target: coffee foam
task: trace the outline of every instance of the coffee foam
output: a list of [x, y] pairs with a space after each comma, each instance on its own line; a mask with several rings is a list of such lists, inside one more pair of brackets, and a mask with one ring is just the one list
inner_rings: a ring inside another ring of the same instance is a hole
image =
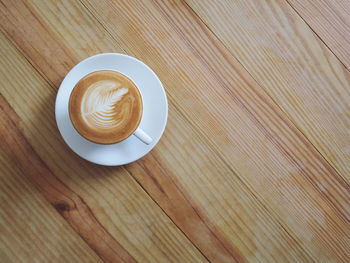
[[[81, 111], [82, 118], [86, 124], [92, 129], [97, 129], [95, 130], [104, 129], [102, 130], [114, 129], [119, 126], [123, 125], [123, 122], [129, 119], [130, 104], [120, 100], [129, 92], [128, 88], [120, 88], [121, 84], [115, 81], [105, 80], [94, 83], [88, 87], [82, 98], [81, 107], [80, 111]], [[134, 98], [130, 97], [133, 101]]]
[[123, 75], [119, 73], [111, 71], [99, 71], [89, 75], [77, 84], [72, 93], [70, 101], [70, 116], [74, 126], [80, 134], [88, 139], [98, 143], [113, 143], [124, 139], [130, 135], [137, 127], [141, 117], [142, 111], [142, 104], [141, 97], [135, 85], [127, 78]]

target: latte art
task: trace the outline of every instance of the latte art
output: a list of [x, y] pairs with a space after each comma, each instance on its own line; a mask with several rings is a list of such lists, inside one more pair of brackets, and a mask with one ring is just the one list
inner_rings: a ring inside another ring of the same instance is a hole
[[132, 96], [126, 100], [121, 101], [124, 96], [127, 96], [128, 92], [128, 88], [120, 88], [120, 83], [107, 80], [97, 82], [88, 87], [82, 98], [81, 109], [82, 118], [91, 129], [113, 129], [124, 124], [124, 122], [128, 120], [134, 99]]
[[70, 101], [70, 115], [73, 125], [81, 135], [88, 139], [98, 143], [113, 143], [124, 139], [130, 135], [137, 127], [141, 118], [142, 110], [142, 104], [141, 97], [137, 88], [133, 82], [125, 76], [117, 72], [111, 71], [97, 71], [85, 77], [77, 84], [72, 93]]

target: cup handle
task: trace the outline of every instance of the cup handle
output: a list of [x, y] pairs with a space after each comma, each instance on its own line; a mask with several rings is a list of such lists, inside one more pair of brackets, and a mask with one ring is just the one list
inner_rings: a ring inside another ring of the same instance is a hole
[[133, 134], [140, 140], [144, 143], [148, 145], [151, 143], [152, 143], [153, 139], [140, 128], [137, 128], [135, 132]]

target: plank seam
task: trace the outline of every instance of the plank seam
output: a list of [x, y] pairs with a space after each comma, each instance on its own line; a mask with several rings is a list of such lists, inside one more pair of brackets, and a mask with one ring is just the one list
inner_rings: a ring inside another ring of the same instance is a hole
[[[68, 220], [59, 212], [60, 208], [59, 204], [57, 206], [49, 201], [38, 186], [34, 183], [35, 186], [38, 191], [44, 198], [55, 210], [68, 224], [71, 229], [80, 237], [82, 241], [86, 243], [99, 258], [104, 261], [102, 257], [95, 250], [74, 228]], [[10, 42], [17, 51], [32, 67], [43, 79], [49, 86], [55, 90], [55, 85], [48, 81], [44, 76], [28, 59], [25, 55], [13, 42], [6, 34], [4, 34], [5, 38]], [[17, 131], [20, 133], [26, 143], [31, 149], [40, 163], [44, 164], [43, 165], [54, 177], [68, 188], [57, 176], [55, 176], [53, 172], [35, 150], [21, 130]], [[106, 232], [109, 233], [97, 219], [91, 209], [86, 203], [80, 196], [70, 189], [82, 202], [87, 208], [90, 212], [93, 217]], [[4, 96], [0, 92], [0, 98], [2, 97], [12, 111], [17, 115], [17, 114], [10, 104], [9, 104]], [[120, 243], [112, 236], [111, 237], [132, 257], [126, 249], [122, 247]], [[10, 117], [9, 119], [15, 127], [17, 127], [16, 123]], [[23, 170], [22, 166], [20, 169]]]
[[321, 37], [313, 28], [302, 16], [298, 10], [290, 3], [290, 0], [285, 0], [286, 2], [292, 9], [296, 14], [296, 15], [302, 19], [302, 20], [314, 34], [320, 42], [322, 42], [327, 49], [333, 54], [344, 67], [348, 72], [350, 72], [350, 68], [346, 67], [348, 66], [343, 63], [343, 62], [333, 51]]
[[254, 81], [264, 92], [275, 105], [279, 108], [281, 112], [283, 112], [286, 118], [294, 127], [296, 129], [302, 134], [306, 141], [310, 143], [313, 147], [320, 155], [329, 166], [333, 168], [334, 171], [340, 178], [337, 178], [338, 182], [340, 179], [342, 183], [343, 183], [349, 187], [349, 185], [339, 171], [334, 167], [332, 163], [329, 162], [319, 150], [300, 129], [294, 122], [286, 113], [286, 112], [271, 96], [263, 87], [254, 77], [241, 62], [240, 60], [236, 58], [228, 48], [220, 39], [211, 29], [205, 22], [192, 8], [186, 1], [187, 0], [181, 0], [192, 12], [205, 26], [215, 37], [223, 46], [240, 65]]

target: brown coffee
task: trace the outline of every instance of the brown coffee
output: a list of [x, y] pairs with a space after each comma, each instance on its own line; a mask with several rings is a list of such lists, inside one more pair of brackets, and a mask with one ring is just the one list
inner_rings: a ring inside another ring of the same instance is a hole
[[79, 81], [74, 88], [70, 96], [69, 107], [69, 114], [72, 122], [76, 130], [85, 138], [93, 142], [101, 144], [110, 144], [122, 141], [131, 135], [135, 131], [139, 124], [142, 116], [142, 100], [140, 92], [134, 83], [127, 77], [120, 73], [109, 70], [103, 70], [94, 72], [86, 76]]

